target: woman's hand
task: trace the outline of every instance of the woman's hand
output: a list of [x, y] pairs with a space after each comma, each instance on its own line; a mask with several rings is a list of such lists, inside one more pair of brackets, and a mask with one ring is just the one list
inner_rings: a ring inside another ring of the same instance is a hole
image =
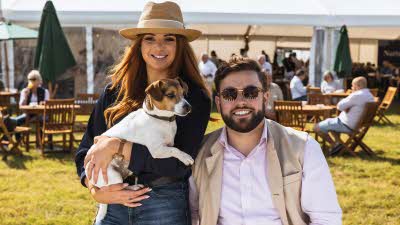
[[105, 186], [101, 188], [98, 188], [92, 185], [91, 184], [89, 188], [92, 196], [95, 201], [99, 203], [110, 204], [122, 204], [128, 207], [137, 207], [143, 205], [139, 202], [150, 197], [145, 193], [152, 191], [150, 188], [143, 188], [139, 190], [135, 191], [131, 190], [124, 190], [129, 184], [112, 184], [114, 185]]
[[118, 138], [111, 138], [104, 136], [96, 136], [94, 142], [96, 143], [89, 150], [85, 158], [84, 163], [84, 168], [89, 163], [87, 171], [87, 177], [90, 181], [93, 173], [94, 183], [97, 183], [99, 171], [101, 170], [104, 180], [106, 184], [108, 183], [107, 170], [109, 164], [112, 160], [115, 153], [117, 153], [120, 141]]

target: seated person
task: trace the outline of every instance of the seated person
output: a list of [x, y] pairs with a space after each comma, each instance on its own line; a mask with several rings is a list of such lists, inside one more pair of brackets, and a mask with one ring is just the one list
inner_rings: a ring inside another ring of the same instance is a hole
[[338, 82], [334, 80], [334, 78], [331, 72], [330, 71], [326, 71], [324, 74], [323, 79], [324, 80], [321, 85], [321, 91], [323, 94], [332, 93], [336, 91], [341, 89], [341, 88]]
[[306, 86], [303, 85], [302, 81], [306, 79], [306, 73], [303, 71], [305, 70], [298, 70], [293, 78], [290, 82], [290, 87], [292, 98], [292, 100], [297, 101], [307, 101], [307, 87], [311, 86], [309, 84]]
[[[28, 86], [21, 91], [19, 105], [43, 104], [45, 100], [46, 101], [49, 100], [49, 93], [47, 89], [41, 87], [42, 81], [41, 75], [40, 75], [39, 71], [35, 70], [32, 70], [27, 76], [28, 82]], [[27, 114], [23, 114], [14, 118], [13, 119], [17, 122], [15, 123], [19, 126], [25, 123], [26, 118]]]
[[337, 109], [341, 111], [339, 117], [326, 119], [315, 125], [314, 130], [316, 133], [322, 137], [331, 144], [332, 148], [331, 150], [331, 154], [334, 154], [339, 151], [341, 147], [338, 142], [339, 138], [338, 136], [334, 134], [334, 141], [328, 134], [329, 131], [333, 131], [339, 133], [351, 133], [353, 129], [355, 129], [357, 124], [364, 109], [366, 103], [375, 101], [373, 96], [367, 87], [367, 82], [366, 78], [362, 77], [358, 77], [352, 80], [352, 93], [347, 97], [341, 100], [337, 105]]
[[267, 89], [269, 93], [268, 99], [265, 106], [266, 110], [265, 116], [269, 119], [276, 120], [276, 113], [274, 110], [274, 101], [281, 100], [283, 100], [283, 94], [281, 88], [277, 84], [272, 82], [272, 76], [271, 72], [264, 72], [264, 74], [266, 77], [267, 85]]

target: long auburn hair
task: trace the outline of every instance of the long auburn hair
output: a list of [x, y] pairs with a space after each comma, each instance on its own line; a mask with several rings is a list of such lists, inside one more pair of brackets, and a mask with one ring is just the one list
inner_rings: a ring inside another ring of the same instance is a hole
[[[142, 56], [140, 47], [144, 35], [140, 35], [133, 43], [132, 45], [126, 48], [124, 54], [119, 62], [112, 67], [110, 76], [112, 84], [110, 90], [117, 90], [117, 95], [116, 100], [113, 105], [105, 110], [104, 113], [105, 119], [108, 127], [114, 125], [116, 121], [127, 114], [140, 108], [141, 107], [146, 96], [145, 90], [148, 85], [147, 80], [147, 75], [146, 64]], [[193, 83], [205, 91], [210, 98], [210, 94], [207, 89], [197, 67], [196, 58], [192, 48], [185, 37], [180, 35], [175, 35], [177, 41], [175, 58], [169, 69], [169, 76], [174, 79], [177, 75], [184, 79]]]

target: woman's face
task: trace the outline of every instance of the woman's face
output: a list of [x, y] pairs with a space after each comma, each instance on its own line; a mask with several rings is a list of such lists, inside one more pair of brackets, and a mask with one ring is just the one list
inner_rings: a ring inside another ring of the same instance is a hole
[[144, 60], [148, 69], [152, 69], [158, 71], [163, 71], [167, 70], [175, 59], [176, 52], [177, 40], [175, 36], [171, 34], [145, 34], [142, 40], [141, 45], [141, 52]]
[[327, 75], [326, 78], [326, 82], [328, 82], [329, 83], [333, 81], [332, 76], [331, 75]]

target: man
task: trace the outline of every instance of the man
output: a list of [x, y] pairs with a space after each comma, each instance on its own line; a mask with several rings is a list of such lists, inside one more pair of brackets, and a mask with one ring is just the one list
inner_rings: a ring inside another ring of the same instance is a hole
[[282, 126], [270, 120], [264, 119], [265, 106], [268, 96], [266, 81], [255, 61], [247, 59], [233, 59], [230, 63], [219, 68], [215, 80], [217, 95], [215, 99], [218, 110], [227, 126], [207, 135], [204, 139], [198, 156], [193, 167], [193, 173], [190, 179], [190, 202], [192, 213], [193, 224], [210, 225], [257, 225], [261, 224], [278, 225], [303, 225], [307, 224], [332, 225], [341, 224], [341, 212], [328, 166], [318, 143], [306, 133]]
[[267, 89], [269, 93], [269, 98], [266, 104], [266, 111], [265, 116], [269, 119], [276, 120], [276, 113], [274, 110], [274, 101], [283, 100], [283, 94], [281, 88], [277, 84], [272, 82], [273, 78], [272, 79], [272, 74], [267, 72], [264, 72], [265, 77], [266, 75]]
[[200, 61], [198, 66], [201, 74], [203, 77], [206, 83], [210, 93], [212, 93], [213, 82], [215, 74], [217, 70], [217, 68], [215, 64], [210, 60], [208, 54], [206, 53], [202, 53], [201, 57], [201, 61]]
[[330, 154], [335, 154], [343, 147], [338, 143], [339, 137], [334, 133], [334, 141], [328, 134], [329, 131], [333, 131], [339, 133], [350, 133], [354, 128], [355, 130], [357, 124], [360, 119], [366, 103], [375, 101], [373, 96], [367, 87], [367, 82], [366, 78], [362, 77], [358, 77], [352, 80], [352, 93], [347, 97], [341, 100], [337, 105], [337, 109], [341, 111], [339, 117], [326, 119], [315, 125], [314, 130], [327, 141], [329, 142], [332, 147]]
[[270, 63], [266, 61], [266, 59], [265, 55], [259, 55], [258, 60], [258, 62], [262, 70], [268, 73], [271, 73], [272, 75], [272, 67]]
[[310, 85], [304, 86], [303, 82], [306, 78], [306, 73], [302, 70], [298, 70], [293, 78], [290, 82], [290, 87], [292, 98], [292, 100], [297, 101], [307, 101], [307, 87], [311, 86]]

